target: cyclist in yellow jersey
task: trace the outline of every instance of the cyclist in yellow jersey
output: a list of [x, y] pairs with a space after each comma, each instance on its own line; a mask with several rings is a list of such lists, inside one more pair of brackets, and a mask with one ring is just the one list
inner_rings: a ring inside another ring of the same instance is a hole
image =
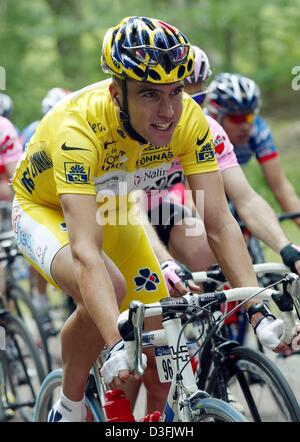
[[[102, 67], [113, 79], [95, 84], [67, 96], [43, 118], [29, 144], [25, 154], [17, 169], [13, 183], [16, 194], [13, 211], [13, 226], [20, 249], [34, 267], [50, 281], [72, 296], [78, 307], [66, 323], [61, 332], [62, 350], [63, 382], [61, 398], [50, 412], [49, 421], [80, 421], [85, 419], [84, 390], [89, 370], [105, 343], [109, 348], [109, 356], [102, 369], [102, 374], [112, 387], [122, 387], [133, 379], [133, 362], [125, 350], [117, 328], [118, 307], [126, 308], [131, 298], [152, 303], [168, 294], [159, 265], [143, 228], [133, 213], [131, 204], [127, 204], [127, 194], [136, 189], [144, 189], [160, 175], [164, 176], [174, 158], [179, 158], [194, 194], [201, 189], [204, 193], [205, 226], [210, 244], [221, 266], [232, 286], [256, 285], [257, 281], [238, 226], [228, 209], [221, 179], [216, 160], [209, 127], [200, 107], [188, 96], [183, 93], [183, 81], [193, 70], [193, 56], [189, 42], [179, 30], [158, 20], [144, 17], [127, 17], [105, 34], [102, 51]], [[161, 409], [167, 387], [159, 385], [152, 357], [148, 355], [148, 365], [143, 380], [148, 392], [148, 410]], [[183, 285], [176, 282], [177, 295], [184, 292]], [[259, 320], [263, 313], [258, 312], [252, 316]], [[115, 206], [115, 194], [119, 199]]]

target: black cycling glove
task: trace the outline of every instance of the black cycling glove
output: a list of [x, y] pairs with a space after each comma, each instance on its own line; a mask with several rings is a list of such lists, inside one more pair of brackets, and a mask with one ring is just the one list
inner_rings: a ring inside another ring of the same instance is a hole
[[280, 254], [285, 265], [289, 267], [293, 273], [298, 273], [295, 267], [295, 262], [299, 260], [300, 260], [300, 248], [296, 245], [292, 243], [290, 243], [281, 249]]

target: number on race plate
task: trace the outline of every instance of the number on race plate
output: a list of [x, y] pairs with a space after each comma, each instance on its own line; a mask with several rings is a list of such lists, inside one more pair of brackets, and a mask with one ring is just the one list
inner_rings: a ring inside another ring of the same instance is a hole
[[160, 381], [161, 383], [170, 382], [172, 381], [173, 373], [172, 362], [172, 358], [170, 350], [168, 346], [161, 346], [159, 347], [155, 347], [155, 354], [157, 369], [159, 376]]
[[[155, 348], [155, 354], [157, 369], [159, 377], [161, 383], [173, 381], [172, 380], [174, 373], [172, 362], [173, 359], [173, 364], [176, 358], [175, 353], [176, 355], [176, 349], [171, 348], [167, 346], [160, 346]], [[185, 364], [189, 359], [190, 357], [188, 349], [186, 345], [180, 345], [177, 357], [179, 358], [180, 362]]]

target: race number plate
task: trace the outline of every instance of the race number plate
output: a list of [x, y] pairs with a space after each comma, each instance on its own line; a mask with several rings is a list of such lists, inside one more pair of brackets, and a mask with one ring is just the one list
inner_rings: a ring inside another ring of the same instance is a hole
[[155, 347], [155, 354], [157, 370], [159, 375], [159, 378], [161, 383], [170, 382], [172, 381], [173, 374], [172, 359], [170, 350], [168, 346], [161, 346], [159, 347]]

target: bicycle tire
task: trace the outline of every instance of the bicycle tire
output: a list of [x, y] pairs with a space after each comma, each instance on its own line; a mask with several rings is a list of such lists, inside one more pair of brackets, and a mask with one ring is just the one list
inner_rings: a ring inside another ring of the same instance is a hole
[[[38, 395], [36, 401], [34, 412], [34, 422], [47, 422], [49, 412], [54, 402], [53, 397], [54, 393], [57, 388], [61, 388], [62, 382], [62, 369], [56, 369], [47, 375], [42, 384]], [[104, 422], [104, 416], [100, 406], [96, 399], [93, 395], [87, 394], [86, 397], [87, 417], [87, 421], [100, 422]]]
[[3, 356], [4, 350], [0, 350], [0, 422], [3, 422], [7, 420], [6, 418], [5, 403], [5, 386], [4, 381], [6, 377], [5, 370], [5, 366], [3, 362]]
[[4, 381], [6, 391], [10, 391], [10, 397], [7, 402], [7, 408], [18, 411], [23, 420], [27, 421], [31, 421], [33, 408], [36, 398], [36, 394], [45, 376], [45, 372], [35, 345], [31, 336], [25, 325], [20, 318], [6, 312], [1, 312], [0, 323], [5, 329], [6, 337], [6, 349], [2, 354], [2, 362], [4, 365], [4, 371], [6, 378]]
[[[229, 350], [221, 365], [213, 369], [207, 387], [207, 392], [213, 396], [225, 400], [229, 400], [221, 392], [220, 384], [220, 379], [225, 381], [227, 390], [233, 391], [237, 396], [238, 403], [244, 407], [244, 411], [248, 420], [263, 421], [274, 420], [274, 414], [279, 421], [300, 421], [300, 411], [298, 403], [288, 383], [283, 375], [280, 371], [265, 355], [250, 348], [239, 346]], [[274, 413], [274, 406], [277, 413]]]
[[52, 369], [52, 363], [46, 336], [43, 326], [39, 318], [39, 314], [37, 310], [31, 300], [28, 294], [21, 287], [16, 284], [11, 284], [8, 288], [8, 299], [10, 299], [14, 302], [16, 311], [18, 315], [25, 323], [29, 327], [26, 320], [24, 313], [22, 313], [22, 307], [20, 303], [24, 303], [32, 319], [36, 326], [35, 333], [31, 334], [36, 334], [35, 338], [38, 338], [40, 344], [36, 346], [40, 349], [43, 356], [41, 356], [45, 370], [48, 374]]
[[266, 262], [265, 255], [262, 247], [260, 242], [255, 236], [251, 235], [250, 235], [247, 246], [249, 254], [251, 258], [252, 264], [257, 264]]
[[195, 417], [191, 419], [191, 422], [247, 422], [246, 418], [240, 413], [232, 406], [226, 402], [222, 400], [210, 397], [199, 400], [199, 399], [192, 404], [192, 408], [193, 412], [199, 411]]

